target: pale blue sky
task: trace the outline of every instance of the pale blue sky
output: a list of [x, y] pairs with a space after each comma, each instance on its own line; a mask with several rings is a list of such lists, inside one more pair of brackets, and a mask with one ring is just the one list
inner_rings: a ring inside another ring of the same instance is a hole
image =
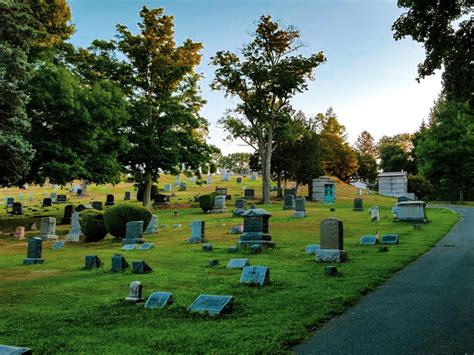
[[415, 81], [417, 65], [425, 57], [421, 45], [408, 39], [396, 42], [392, 38], [391, 25], [403, 11], [396, 6], [396, 1], [368, 0], [175, 0], [156, 1], [114, 0], [68, 0], [77, 30], [71, 41], [77, 46], [88, 46], [93, 39], [111, 39], [115, 34], [115, 25], [121, 23], [137, 32], [136, 24], [139, 20], [139, 11], [144, 4], [150, 7], [164, 7], [165, 13], [175, 16], [175, 30], [177, 43], [187, 38], [204, 43], [203, 61], [198, 70], [206, 77], [201, 83], [203, 96], [208, 102], [202, 113], [210, 122], [210, 142], [221, 148], [224, 154], [235, 151], [251, 151], [240, 142], [224, 142], [225, 132], [217, 126], [216, 122], [227, 108], [233, 107], [233, 100], [225, 99], [222, 93], [210, 91], [209, 84], [213, 78], [214, 68], [209, 65], [209, 58], [219, 50], [235, 51], [251, 39], [250, 34], [255, 28], [255, 23], [262, 14], [268, 14], [285, 25], [293, 24], [301, 31], [301, 39], [307, 46], [300, 52], [309, 54], [323, 50], [328, 61], [316, 69], [316, 81], [310, 83], [308, 91], [295, 97], [292, 105], [310, 115], [325, 111], [331, 105], [349, 133], [349, 141], [353, 143], [362, 130], [367, 130], [378, 139], [383, 135], [416, 131], [423, 118], [427, 118], [430, 109], [441, 88], [440, 75], [425, 79], [419, 84]]

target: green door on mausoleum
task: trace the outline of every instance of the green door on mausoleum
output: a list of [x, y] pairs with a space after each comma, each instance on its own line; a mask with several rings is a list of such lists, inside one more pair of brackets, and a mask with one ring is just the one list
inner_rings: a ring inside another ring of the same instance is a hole
[[331, 184], [325, 184], [324, 187], [324, 203], [334, 203], [335, 201], [335, 186]]

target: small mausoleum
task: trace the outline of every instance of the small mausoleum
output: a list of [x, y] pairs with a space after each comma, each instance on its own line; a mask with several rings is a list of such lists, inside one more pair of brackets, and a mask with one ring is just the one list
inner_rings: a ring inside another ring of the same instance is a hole
[[398, 202], [396, 206], [392, 208], [394, 214], [397, 221], [406, 221], [421, 222], [425, 223], [428, 221], [425, 209], [426, 205], [425, 201], [405, 201], [403, 202]]
[[320, 202], [329, 203], [334, 203], [336, 199], [336, 182], [329, 177], [325, 176], [320, 177], [312, 180], [310, 187], [310, 196], [311, 200]]
[[383, 172], [378, 174], [378, 190], [380, 195], [387, 196], [396, 197], [405, 196], [413, 200], [415, 195], [409, 196], [407, 188], [408, 188], [408, 182], [407, 173], [403, 171], [399, 172]]

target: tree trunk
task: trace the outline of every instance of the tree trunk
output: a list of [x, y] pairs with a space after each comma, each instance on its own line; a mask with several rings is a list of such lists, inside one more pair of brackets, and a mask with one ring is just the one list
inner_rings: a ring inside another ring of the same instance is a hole
[[281, 198], [282, 196], [282, 188], [281, 190], [282, 184], [282, 178], [280, 173], [279, 172], [277, 179], [277, 197]]
[[152, 182], [151, 175], [147, 174], [146, 177], [145, 187], [143, 197], [143, 205], [144, 207], [149, 208], [151, 205], [151, 196]]

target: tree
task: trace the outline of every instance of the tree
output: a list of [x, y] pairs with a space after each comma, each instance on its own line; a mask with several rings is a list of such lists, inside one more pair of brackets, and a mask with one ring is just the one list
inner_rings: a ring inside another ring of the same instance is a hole
[[413, 141], [414, 135], [410, 133], [403, 133], [390, 136], [385, 135], [380, 138], [377, 144], [378, 153], [380, 156], [381, 149], [386, 145], [395, 145], [401, 148], [404, 152], [409, 153], [413, 150], [414, 144], [413, 146]]
[[279, 126], [288, 120], [291, 111], [290, 100], [294, 95], [307, 89], [307, 79], [313, 79], [313, 73], [315, 68], [325, 61], [322, 51], [307, 57], [290, 55], [301, 47], [298, 39], [300, 35], [298, 31], [292, 27], [283, 28], [269, 16], [261, 16], [257, 28], [254, 39], [241, 50], [242, 60], [237, 54], [227, 51], [219, 51], [212, 59], [212, 64], [217, 66], [215, 77], [211, 86], [215, 90], [223, 90], [226, 95], [239, 98], [240, 101], [233, 110], [229, 110], [219, 122], [229, 133], [230, 138], [241, 139], [256, 150], [260, 156], [263, 177], [262, 194], [264, 203], [270, 203], [271, 157], [278, 143], [275, 138], [275, 132]]
[[350, 181], [357, 171], [358, 165], [355, 151], [352, 149], [347, 141], [347, 135], [344, 126], [340, 124], [333, 109], [329, 108], [325, 114], [319, 113], [315, 118], [315, 127], [320, 133], [321, 147], [322, 163], [325, 174], [330, 175], [334, 175], [346, 182]]
[[367, 154], [356, 152], [357, 162], [359, 167], [356, 174], [357, 179], [367, 182], [371, 183], [375, 183], [378, 174], [377, 169], [377, 163], [375, 159], [371, 154]]
[[238, 173], [242, 173], [245, 169], [249, 169], [249, 165], [251, 153], [241, 152], [235, 152], [237, 153], [232, 153], [226, 156], [223, 156], [220, 160], [220, 167], [232, 170]]
[[394, 31], [394, 38], [398, 40], [410, 35], [417, 42], [423, 43], [425, 50], [426, 58], [418, 67], [418, 81], [422, 78], [431, 75], [438, 69], [444, 68], [443, 81], [449, 97], [461, 102], [470, 100], [472, 105], [474, 87], [473, 83], [474, 73], [474, 68], [472, 64], [472, 55], [471, 51], [474, 32], [472, 13], [473, 0], [442, 0], [430, 1], [408, 0], [398, 0], [398, 6], [408, 10], [395, 21], [392, 27]]
[[[437, 192], [437, 198], [441, 197], [463, 201], [467, 195], [472, 198], [474, 191], [474, 118], [469, 103], [460, 103], [450, 100], [444, 95], [438, 99], [431, 113], [429, 124], [423, 138], [417, 143], [416, 152], [420, 173], [429, 180]], [[454, 191], [458, 196], [452, 196]]]
[[368, 132], [367, 131], [363, 131], [358, 137], [354, 145], [355, 150], [362, 155], [369, 155], [374, 158], [378, 157], [377, 156], [377, 148], [375, 144], [373, 136]]
[[381, 158], [380, 167], [386, 172], [404, 171], [411, 173], [415, 170], [410, 154], [403, 150], [399, 145], [393, 144], [384, 144], [380, 150], [380, 160]]
[[31, 66], [28, 61], [28, 55], [30, 48], [30, 39], [33, 33], [32, 20], [28, 14], [26, 5], [11, 1], [0, 1], [0, 8], [0, 186], [9, 186], [16, 183], [28, 172], [31, 159], [33, 158], [34, 150], [25, 137], [30, 128], [30, 122], [27, 116], [25, 107], [28, 101], [28, 97], [23, 88], [31, 73]]

